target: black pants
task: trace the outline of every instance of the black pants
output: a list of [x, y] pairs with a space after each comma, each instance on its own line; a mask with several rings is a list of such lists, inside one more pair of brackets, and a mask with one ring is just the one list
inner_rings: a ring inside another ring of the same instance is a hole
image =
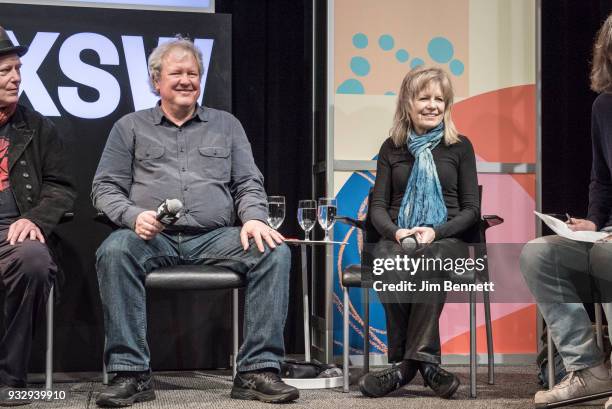
[[37, 320], [42, 319], [49, 292], [57, 271], [57, 268], [46, 245], [34, 240], [27, 239], [22, 242], [11, 245], [6, 241], [8, 230], [8, 226], [1, 225], [0, 230], [0, 282], [5, 294], [4, 311], [4, 328], [0, 335], [0, 383], [16, 387], [26, 387], [28, 365], [35, 324]]
[[[419, 292], [415, 293], [392, 291], [378, 293], [386, 313], [388, 348], [388, 362], [397, 362], [408, 359], [440, 364], [441, 360], [441, 351], [439, 329], [439, 318], [443, 309], [446, 294], [442, 291], [425, 293]], [[448, 258], [467, 257], [468, 251], [466, 244], [461, 240], [451, 238], [435, 241], [413, 256], [432, 258]], [[420, 281], [424, 279], [433, 282], [442, 281], [444, 274], [440, 272], [428, 272], [418, 271], [413, 275], [403, 270], [386, 270], [384, 274], [383, 282], [390, 283], [398, 283], [404, 280], [415, 282], [417, 288], [421, 287]], [[405, 254], [397, 242], [386, 239], [382, 239], [375, 247], [373, 251], [373, 258], [394, 258], [399, 254]]]

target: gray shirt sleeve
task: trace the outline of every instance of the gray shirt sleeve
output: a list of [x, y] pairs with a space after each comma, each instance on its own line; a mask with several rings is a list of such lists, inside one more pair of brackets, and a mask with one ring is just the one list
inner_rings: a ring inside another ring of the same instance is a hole
[[117, 122], [113, 127], [108, 138], [92, 183], [92, 199], [94, 207], [105, 214], [115, 224], [133, 229], [138, 214], [148, 209], [137, 207], [129, 198], [132, 182], [132, 164], [134, 156], [134, 135], [130, 125], [130, 121], [124, 119]]
[[231, 180], [231, 194], [234, 200], [238, 216], [243, 224], [250, 220], [257, 219], [267, 224], [267, 199], [263, 184], [264, 180], [262, 175], [254, 162], [251, 146], [247, 139], [244, 129], [238, 120], [233, 117], [233, 123], [231, 127], [232, 147]]

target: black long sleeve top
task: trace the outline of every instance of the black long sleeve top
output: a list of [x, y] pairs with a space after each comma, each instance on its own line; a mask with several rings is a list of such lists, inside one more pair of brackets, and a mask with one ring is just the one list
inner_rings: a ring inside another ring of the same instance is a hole
[[[448, 213], [447, 221], [434, 228], [436, 240], [449, 237], [458, 237], [475, 223], [480, 216], [479, 199], [475, 154], [471, 142], [464, 136], [460, 136], [460, 142], [448, 146], [442, 141], [434, 148], [432, 152]], [[370, 215], [373, 225], [382, 236], [395, 241], [395, 232], [400, 228], [397, 224], [398, 214], [407, 184], [415, 159], [405, 144], [398, 148], [389, 137], [381, 147], [378, 158], [376, 179], [370, 206]]]
[[591, 124], [592, 146], [593, 160], [591, 174], [591, 180], [589, 188], [589, 205], [587, 219], [595, 223], [598, 229], [612, 225], [612, 108], [612, 94], [604, 93], [598, 96], [594, 102], [592, 107]]

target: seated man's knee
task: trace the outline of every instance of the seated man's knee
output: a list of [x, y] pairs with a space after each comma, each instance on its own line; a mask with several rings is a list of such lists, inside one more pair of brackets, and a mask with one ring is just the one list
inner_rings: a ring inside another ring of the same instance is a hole
[[290, 270], [291, 262], [291, 253], [289, 247], [284, 243], [278, 245], [274, 248], [271, 248], [265, 243], [265, 252], [261, 253], [256, 247], [252, 246], [252, 250], [256, 255], [256, 264], [267, 263], [265, 264], [273, 266], [272, 271], [278, 274], [284, 274]]
[[520, 269], [523, 275], [528, 282], [532, 279], [535, 279], [541, 270], [542, 261], [549, 259], [550, 253], [552, 249], [552, 245], [548, 243], [542, 238], [537, 238], [525, 244], [521, 251], [520, 258]]
[[47, 246], [39, 241], [26, 239], [21, 243], [17, 243], [13, 254], [14, 260], [19, 266], [19, 272], [32, 281], [41, 282], [46, 282], [50, 280], [50, 272], [55, 269], [55, 264]]
[[274, 263], [278, 263], [283, 265], [289, 267], [291, 262], [291, 253], [289, 248], [287, 244], [283, 243], [274, 248], [269, 250], [269, 253], [268, 257], [270, 257]]
[[131, 253], [132, 253], [133, 242], [136, 240], [141, 240], [132, 230], [124, 229], [114, 231], [108, 236], [96, 251], [96, 257], [98, 264], [101, 260], [108, 259], [113, 259], [120, 258]]
[[134, 259], [139, 253], [138, 246], [142, 245], [142, 240], [131, 230], [123, 229], [114, 231], [100, 246], [96, 253], [96, 271], [98, 276], [99, 282], [104, 282], [107, 280], [101, 280], [102, 276], [104, 278], [115, 277], [119, 279], [127, 278], [125, 266], [134, 264]]

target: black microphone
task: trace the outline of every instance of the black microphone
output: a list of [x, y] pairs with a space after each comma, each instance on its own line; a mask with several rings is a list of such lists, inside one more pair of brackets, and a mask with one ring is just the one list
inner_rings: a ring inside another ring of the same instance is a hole
[[157, 210], [156, 219], [163, 224], [167, 225], [171, 225], [175, 223], [182, 215], [183, 203], [178, 199], [165, 199], [159, 206]]
[[415, 236], [413, 235], [409, 235], [400, 239], [400, 244], [403, 250], [413, 253], [421, 247], [421, 244], [417, 241]]

